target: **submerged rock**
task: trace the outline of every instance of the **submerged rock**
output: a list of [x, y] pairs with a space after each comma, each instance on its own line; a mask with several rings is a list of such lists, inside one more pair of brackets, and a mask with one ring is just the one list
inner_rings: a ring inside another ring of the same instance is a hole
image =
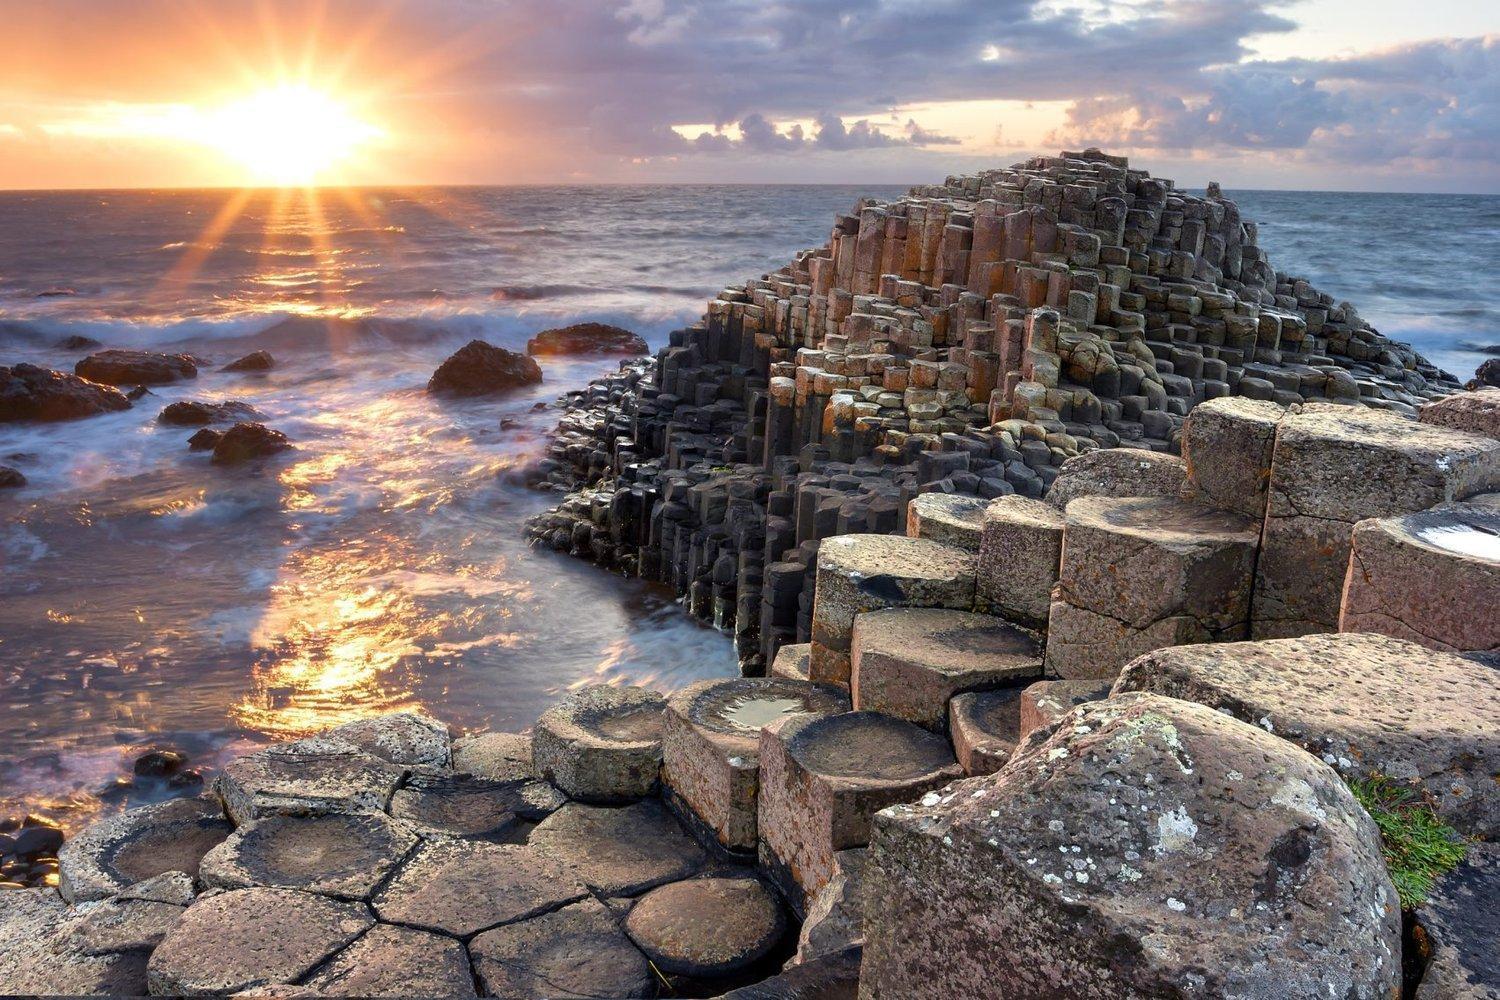
[[441, 364], [428, 383], [428, 391], [437, 394], [460, 396], [486, 395], [542, 382], [542, 373], [535, 361], [525, 355], [500, 348], [475, 339], [456, 352]]
[[640, 355], [648, 353], [648, 345], [639, 335], [617, 326], [592, 322], [587, 322], [542, 331], [528, 341], [526, 351], [528, 355], [567, 355], [612, 354]]
[[194, 433], [188, 440], [189, 449], [195, 451], [212, 450], [216, 447], [223, 436], [225, 432], [205, 427]]
[[254, 422], [239, 422], [223, 433], [214, 444], [212, 461], [217, 464], [235, 464], [272, 455], [287, 450], [291, 446], [285, 434]]
[[78, 376], [55, 371], [28, 364], [20, 364], [13, 366], [0, 366], [0, 422], [28, 420], [47, 421], [71, 420], [107, 412], [121, 411], [129, 408], [130, 401], [116, 389]]
[[158, 422], [169, 425], [188, 426], [206, 425], [211, 423], [252, 420], [260, 416], [259, 412], [249, 404], [232, 400], [215, 403], [185, 400], [172, 403], [165, 407], [158, 416]]
[[26, 478], [20, 471], [8, 466], [0, 466], [0, 489], [17, 488], [25, 486], [27, 482]]
[[258, 350], [236, 360], [225, 366], [220, 370], [227, 372], [257, 372], [269, 370], [274, 367], [275, 363], [271, 354], [264, 350]]
[[56, 345], [60, 350], [92, 350], [103, 346], [101, 342], [91, 337], [75, 334], [60, 339]]
[[110, 349], [90, 355], [75, 365], [75, 374], [96, 382], [112, 385], [147, 385], [164, 384], [197, 377], [197, 362], [188, 354], [168, 354], [131, 350]]

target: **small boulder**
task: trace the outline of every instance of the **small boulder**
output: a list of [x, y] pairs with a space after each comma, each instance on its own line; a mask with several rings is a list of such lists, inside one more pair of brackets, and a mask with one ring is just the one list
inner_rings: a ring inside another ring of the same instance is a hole
[[189, 450], [198, 451], [212, 451], [222, 439], [224, 432], [206, 427], [194, 433], [188, 440]]
[[0, 465], [0, 489], [17, 488], [25, 486], [27, 482], [26, 478], [20, 471], [8, 466]]
[[259, 350], [236, 360], [225, 366], [221, 370], [227, 372], [259, 372], [269, 370], [274, 367], [275, 362], [270, 353], [264, 350]]
[[1475, 371], [1475, 376], [1465, 384], [1465, 388], [1471, 391], [1486, 388], [1500, 388], [1500, 358], [1491, 358], [1481, 363]]
[[456, 352], [441, 364], [428, 383], [428, 392], [456, 396], [474, 396], [491, 394], [542, 382], [542, 374], [538, 365], [529, 357], [475, 339]]
[[291, 447], [285, 434], [254, 422], [239, 422], [223, 434], [214, 445], [212, 460], [215, 464], [235, 464], [276, 454]]
[[218, 403], [184, 400], [171, 403], [162, 410], [157, 419], [159, 423], [178, 426], [199, 426], [214, 423], [257, 419], [261, 415], [251, 406], [242, 402], [230, 400]]
[[528, 341], [526, 354], [547, 356], [607, 354], [642, 355], [648, 353], [648, 345], [639, 335], [620, 327], [593, 322], [587, 322], [542, 331]]
[[61, 421], [128, 409], [131, 403], [119, 390], [81, 377], [27, 364], [0, 367], [0, 422], [28, 420], [47, 421]]
[[93, 338], [75, 334], [60, 339], [56, 345], [60, 350], [91, 350], [104, 346], [101, 342]]
[[184, 354], [167, 354], [143, 351], [111, 349], [92, 354], [75, 364], [75, 374], [96, 382], [111, 385], [149, 385], [164, 384], [197, 377], [197, 364], [191, 356]]

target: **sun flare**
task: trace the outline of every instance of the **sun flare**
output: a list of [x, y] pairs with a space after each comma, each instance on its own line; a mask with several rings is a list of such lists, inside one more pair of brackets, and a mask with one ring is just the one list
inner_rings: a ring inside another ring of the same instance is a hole
[[220, 107], [206, 116], [204, 140], [244, 168], [256, 182], [278, 185], [309, 185], [326, 178], [329, 171], [347, 161], [384, 132], [358, 116], [348, 105], [326, 92], [303, 84], [286, 84], [263, 90]]

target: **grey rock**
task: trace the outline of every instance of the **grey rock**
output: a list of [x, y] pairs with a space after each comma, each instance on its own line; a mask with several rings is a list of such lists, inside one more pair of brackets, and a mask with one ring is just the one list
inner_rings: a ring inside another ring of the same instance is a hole
[[446, 767], [452, 762], [447, 727], [429, 716], [415, 711], [381, 715], [345, 724], [328, 732], [325, 736], [343, 740], [374, 756], [398, 765], [409, 766]]
[[560, 1000], [564, 998], [634, 998], [655, 996], [656, 983], [644, 955], [624, 936], [607, 908], [592, 897], [549, 913], [503, 926], [478, 935], [469, 945], [474, 965], [486, 995], [524, 1000]]
[[466, 772], [481, 778], [498, 781], [509, 781], [534, 777], [531, 736], [508, 733], [482, 733], [461, 738], [452, 744], [452, 765], [455, 771]]
[[1426, 964], [1415, 1000], [1492, 1000], [1500, 996], [1500, 844], [1473, 844], [1463, 865], [1437, 880], [1425, 903], [1414, 911], [1414, 935]]
[[699, 845], [681, 829], [675, 820], [656, 800], [647, 800], [629, 806], [614, 808], [571, 803], [556, 812], [533, 830], [528, 842], [534, 850], [563, 862], [580, 879], [601, 895], [616, 896], [634, 895], [661, 884], [687, 878], [703, 867], [707, 859]]
[[350, 742], [329, 736], [318, 736], [287, 744], [274, 746], [237, 760], [226, 766], [213, 785], [237, 825], [270, 815], [333, 812], [382, 812], [387, 806], [393, 792], [406, 773], [406, 769], [365, 752]]
[[474, 979], [467, 953], [462, 944], [448, 937], [404, 927], [381, 924], [372, 928], [307, 979], [305, 984], [322, 996], [412, 997], [472, 997], [476, 995]]
[[203, 857], [200, 876], [206, 886], [222, 888], [265, 886], [289, 888], [362, 901], [415, 846], [418, 838], [406, 824], [377, 813], [360, 814], [317, 814], [306, 816], [270, 816], [243, 826]]
[[533, 761], [537, 774], [577, 800], [599, 803], [623, 802], [653, 794], [658, 786], [662, 755], [661, 743], [664, 696], [649, 688], [630, 686], [593, 685], [571, 694], [541, 715], [533, 732]]
[[102, 899], [119, 893], [137, 884], [172, 871], [196, 878], [202, 856], [228, 836], [232, 829], [218, 800], [206, 797], [173, 800], [130, 810], [95, 823], [64, 844], [59, 854], [59, 890], [65, 899], [74, 902]]

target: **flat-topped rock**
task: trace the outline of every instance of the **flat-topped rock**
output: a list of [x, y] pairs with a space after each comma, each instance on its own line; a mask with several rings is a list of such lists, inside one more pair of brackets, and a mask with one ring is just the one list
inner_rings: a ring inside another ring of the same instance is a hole
[[110, 349], [93, 353], [75, 364], [75, 374], [91, 381], [109, 385], [156, 385], [197, 377], [197, 361], [188, 354], [167, 354], [135, 350]]
[[470, 952], [485, 995], [523, 1000], [543, 1000], [654, 997], [657, 984], [644, 955], [630, 942], [606, 907], [592, 897], [552, 912], [487, 931], [470, 942]]
[[906, 532], [908, 536], [927, 539], [973, 552], [979, 551], [987, 501], [980, 498], [958, 494], [932, 492], [918, 495], [908, 505]]
[[1051, 726], [1079, 705], [1107, 698], [1115, 678], [1103, 679], [1047, 680], [1034, 683], [1024, 688], [1020, 695], [1018, 742], [1037, 729]]
[[447, 767], [451, 762], [449, 735], [445, 724], [417, 711], [385, 714], [344, 724], [323, 735], [350, 743], [367, 753], [397, 765], [435, 767]]
[[406, 925], [465, 938], [486, 929], [539, 914], [584, 897], [588, 893], [561, 862], [531, 847], [454, 839], [425, 840], [371, 902], [381, 921]]
[[1449, 651], [1486, 651], [1500, 649], [1500, 509], [1482, 504], [1456, 503], [1398, 517], [1370, 519], [1355, 524], [1339, 619], [1339, 632], [1375, 632], [1413, 641], [1430, 648]]
[[1489, 1000], [1500, 995], [1500, 844], [1487, 843], [1471, 845], [1466, 862], [1437, 880], [1425, 903], [1415, 910], [1416, 940], [1427, 963], [1415, 995], [1416, 1000]]
[[1342, 634], [1159, 650], [1133, 662], [1123, 671], [1113, 692], [1146, 691], [1197, 702], [1226, 712], [1300, 745], [1350, 779], [1382, 774], [1423, 791], [1440, 816], [1466, 834], [1493, 838], [1500, 829], [1500, 789], [1493, 777], [1500, 772], [1500, 686], [1495, 669], [1456, 655], [1431, 650], [1409, 642], [1371, 634]]
[[610, 803], [627, 801], [653, 794], [658, 786], [661, 764], [662, 714], [666, 703], [663, 696], [650, 688], [592, 685], [565, 698], [540, 716], [533, 732], [533, 763], [539, 776], [554, 784], [571, 797], [585, 802]]
[[720, 977], [744, 969], [766, 955], [780, 940], [786, 931], [786, 919], [779, 900], [758, 877], [724, 878], [707, 877], [679, 882], [653, 889], [636, 902], [623, 923], [624, 930], [653, 963], [667, 973], [697, 977]]
[[967, 775], [974, 776], [993, 773], [1008, 761], [1020, 739], [1020, 701], [1024, 688], [1018, 686], [984, 691], [965, 692], [954, 696], [948, 706], [948, 728], [957, 760]]
[[971, 609], [974, 601], [976, 554], [927, 539], [878, 535], [842, 535], [824, 540], [819, 550], [812, 620], [812, 653], [809, 676], [815, 681], [848, 685], [853, 624], [856, 614], [896, 606]]
[[200, 875], [205, 886], [223, 888], [274, 886], [358, 900], [368, 899], [373, 890], [417, 844], [417, 837], [408, 826], [380, 813], [297, 816], [273, 816], [242, 826], [203, 858]]
[[1378, 830], [1334, 771], [1282, 739], [1201, 705], [1150, 695], [1134, 695], [1081, 706], [1050, 733], [1033, 733], [1000, 773], [961, 782], [878, 814], [870, 853], [860, 997], [909, 999], [1004, 996], [1094, 998], [1190, 996], [1307, 998], [1394, 996], [1400, 985], [1400, 907], [1382, 861]]
[[203, 855], [230, 835], [233, 828], [216, 799], [206, 796], [198, 798], [176, 799], [127, 811], [94, 823], [63, 845], [59, 855], [59, 893], [70, 902], [104, 899], [163, 873], [179, 871], [196, 878]]
[[761, 788], [759, 808], [759, 856], [762, 868], [768, 872], [800, 913], [832, 878], [836, 852], [868, 844], [872, 815], [889, 804], [911, 800], [962, 775], [946, 739], [903, 720], [871, 712], [861, 711], [828, 716], [795, 716], [761, 731]]
[[137, 950], [92, 954], [73, 946], [69, 939], [79, 916], [50, 888], [0, 890], [0, 986], [7, 994], [21, 996], [80, 995], [143, 995], [146, 989], [147, 951]]
[[453, 770], [468, 773], [480, 778], [503, 782], [535, 777], [532, 762], [532, 741], [530, 735], [507, 733], [482, 733], [460, 738], [451, 747]]
[[118, 953], [133, 952], [149, 953], [156, 948], [177, 923], [186, 909], [186, 904], [120, 897], [78, 905], [58, 926], [66, 927], [59, 939], [63, 947], [83, 955], [104, 956]]
[[947, 732], [949, 699], [961, 692], [999, 686], [1042, 675], [1042, 648], [1035, 636], [999, 618], [962, 611], [918, 608], [893, 608], [857, 615], [853, 629], [851, 691], [855, 710], [878, 712], [915, 723], [937, 732]]
[[213, 784], [231, 818], [239, 825], [268, 815], [328, 812], [384, 812], [393, 792], [406, 773], [405, 768], [368, 753], [346, 740], [326, 735], [274, 746], [228, 763]]
[[390, 806], [391, 815], [409, 824], [419, 832], [434, 835], [503, 838], [515, 831], [522, 821], [538, 821], [567, 802], [567, 798], [545, 783], [524, 780], [494, 781], [474, 777], [467, 773], [415, 774], [393, 794]]
[[397, 997], [476, 997], [474, 978], [465, 945], [447, 936], [380, 923], [343, 950], [306, 980], [306, 987], [323, 996]]
[[778, 649], [768, 675], [792, 680], [805, 681], [809, 680], [811, 649], [811, 643], [786, 644]]
[[727, 850], [746, 852], [755, 850], [760, 728], [787, 716], [801, 713], [830, 714], [849, 710], [848, 697], [834, 687], [773, 677], [709, 680], [690, 685], [669, 697], [664, 717], [663, 778], [669, 800], [683, 813], [704, 827]]
[[565, 864], [575, 877], [603, 896], [631, 896], [662, 884], [690, 877], [708, 862], [704, 852], [657, 800], [647, 800], [623, 807], [604, 807], [573, 803], [563, 807], [535, 828], [527, 842], [533, 849]]
[[1500, 437], [1500, 389], [1486, 388], [1481, 390], [1456, 393], [1435, 401], [1423, 404], [1419, 409], [1418, 418], [1420, 422], [1495, 438]]
[[648, 353], [648, 346], [642, 337], [621, 327], [594, 322], [586, 322], [563, 327], [544, 330], [527, 341], [526, 353], [532, 356], [614, 354], [639, 355]]
[[977, 567], [975, 610], [999, 616], [1028, 628], [1042, 629], [1046, 627], [1053, 587], [1057, 581], [1060, 568], [1064, 521], [1063, 513], [1049, 503], [1016, 495], [994, 499], [986, 506]]
[[246, 888], [199, 897], [150, 957], [147, 982], [155, 995], [229, 994], [271, 984], [295, 982], [371, 927], [374, 922], [363, 905], [319, 895], [278, 888]]
[[1061, 511], [1073, 500], [1084, 497], [1152, 497], [1173, 498], [1179, 496], [1186, 478], [1186, 465], [1181, 458], [1142, 449], [1113, 448], [1095, 450], [1066, 460], [1046, 494], [1045, 501]]
[[1394, 414], [1365, 408], [1310, 404], [1283, 419], [1278, 427], [1261, 552], [1257, 563], [1252, 638], [1279, 638], [1335, 630], [1350, 554], [1353, 525], [1361, 520], [1411, 513], [1494, 489], [1500, 484], [1500, 440], [1408, 420]]
[[1189, 412], [1183, 424], [1182, 446], [1186, 469], [1183, 497], [1211, 507], [1237, 512], [1257, 522], [1264, 516], [1277, 426], [1288, 409], [1271, 401], [1228, 396], [1202, 401]]

